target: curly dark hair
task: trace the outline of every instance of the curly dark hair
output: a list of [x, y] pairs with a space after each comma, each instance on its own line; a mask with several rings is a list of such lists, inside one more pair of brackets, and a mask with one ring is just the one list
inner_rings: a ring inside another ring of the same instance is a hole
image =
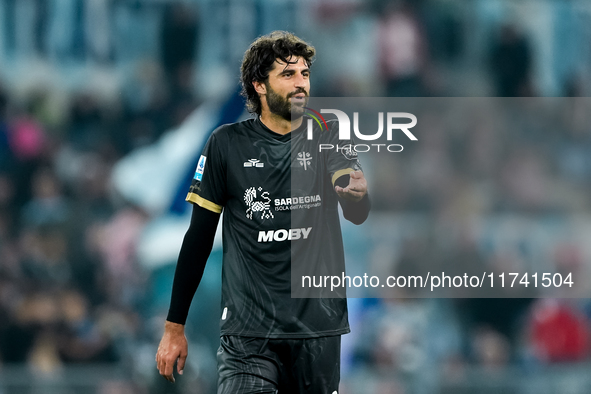
[[296, 62], [287, 62], [290, 57], [299, 57], [303, 58], [309, 68], [315, 55], [315, 48], [290, 32], [282, 31], [275, 31], [267, 35], [260, 37], [253, 42], [245, 53], [241, 67], [241, 76], [240, 81], [242, 85], [241, 95], [246, 98], [246, 105], [249, 112], [260, 115], [262, 111], [260, 98], [253, 85], [253, 82], [263, 82], [267, 80], [270, 71], [273, 67], [274, 62], [278, 59], [287, 64], [292, 64]]

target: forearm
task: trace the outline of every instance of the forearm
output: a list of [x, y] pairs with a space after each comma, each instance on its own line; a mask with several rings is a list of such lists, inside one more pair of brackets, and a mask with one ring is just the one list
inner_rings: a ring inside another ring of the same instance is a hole
[[183, 240], [174, 276], [170, 307], [168, 312], [167, 321], [179, 324], [185, 324], [189, 309], [194, 295], [201, 280], [207, 260], [211, 251], [216, 230], [220, 215], [195, 205], [193, 211], [190, 225]]
[[[367, 192], [359, 202], [353, 202], [340, 197], [338, 199], [343, 211], [344, 218], [357, 225], [362, 224], [368, 217], [371, 206], [371, 201]], [[345, 188], [349, 183], [349, 175], [345, 175], [340, 177], [335, 181], [335, 185]]]
[[359, 202], [353, 202], [339, 199], [343, 212], [344, 217], [349, 221], [357, 225], [363, 224], [367, 218], [369, 214], [371, 207], [371, 202], [367, 193]]

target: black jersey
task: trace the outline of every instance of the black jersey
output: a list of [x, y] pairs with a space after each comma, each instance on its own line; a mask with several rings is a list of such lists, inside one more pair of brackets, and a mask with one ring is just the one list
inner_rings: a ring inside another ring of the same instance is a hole
[[360, 168], [356, 155], [349, 150], [319, 149], [320, 144], [342, 146], [345, 141], [338, 141], [337, 126], [333, 132], [334, 123], [329, 122], [329, 131], [314, 127], [314, 139], [308, 140], [306, 117], [301, 127], [283, 136], [268, 129], [258, 118], [219, 127], [211, 135], [200, 158], [187, 200], [219, 214], [223, 210], [223, 254], [221, 334], [273, 338], [301, 338], [337, 335], [349, 332], [346, 298], [292, 298], [292, 279], [298, 276], [292, 274], [292, 265], [305, 273], [304, 265], [319, 267], [321, 272], [345, 272], [343, 245], [339, 221], [337, 196], [333, 184], [338, 177]]

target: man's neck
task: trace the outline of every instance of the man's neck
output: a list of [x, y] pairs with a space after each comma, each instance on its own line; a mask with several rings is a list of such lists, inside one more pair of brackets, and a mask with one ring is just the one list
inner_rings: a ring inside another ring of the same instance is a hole
[[293, 130], [297, 129], [301, 125], [302, 121], [301, 117], [292, 121], [287, 120], [268, 111], [263, 111], [260, 117], [261, 122], [268, 128], [272, 131], [279, 134], [284, 135], [289, 133]]

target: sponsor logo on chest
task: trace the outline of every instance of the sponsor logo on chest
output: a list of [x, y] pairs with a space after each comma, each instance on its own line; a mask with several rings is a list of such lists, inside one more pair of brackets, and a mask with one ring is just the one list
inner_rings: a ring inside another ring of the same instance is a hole
[[244, 195], [244, 202], [246, 206], [246, 217], [252, 220], [256, 218], [263, 220], [271, 219], [275, 217], [273, 211], [288, 211], [302, 209], [308, 209], [320, 207], [322, 204], [322, 199], [319, 194], [302, 196], [295, 196], [283, 198], [278, 198], [272, 199], [269, 192], [260, 187], [250, 187], [245, 190]]
[[290, 197], [287, 198], [277, 199], [274, 200], [274, 204], [276, 207], [288, 205], [303, 204], [321, 202], [321, 198], [320, 195], [314, 195], [310, 196]]
[[306, 228], [283, 229], [263, 231], [259, 231], [258, 238], [258, 242], [271, 242], [275, 241], [280, 242], [290, 240], [307, 239], [310, 234], [312, 227]]
[[256, 187], [251, 187], [246, 189], [244, 193], [244, 201], [247, 207], [246, 213], [246, 217], [252, 220], [253, 216], [260, 217], [261, 220], [275, 218], [270, 208], [271, 199], [269, 196], [269, 192], [264, 190], [262, 187], [254, 188]]

